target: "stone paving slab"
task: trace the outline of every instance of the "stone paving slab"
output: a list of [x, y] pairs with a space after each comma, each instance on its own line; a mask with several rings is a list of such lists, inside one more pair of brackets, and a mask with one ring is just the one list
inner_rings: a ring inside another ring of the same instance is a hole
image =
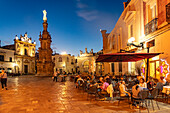
[[[75, 87], [74, 83], [67, 80], [67, 82], [53, 82], [51, 78], [52, 77], [36, 77], [28, 75], [29, 76], [9, 77], [8, 80], [8, 89], [10, 90], [0, 90], [0, 113], [135, 113], [139, 112], [138, 109], [130, 109], [128, 104], [125, 102], [121, 102], [119, 106], [117, 105], [117, 101], [115, 100], [110, 102], [108, 101], [103, 101], [87, 100], [87, 94], [75, 88]], [[165, 103], [159, 102], [159, 107], [160, 105], [161, 110], [158, 110], [154, 102], [155, 110], [154, 112], [150, 106], [149, 108], [150, 112], [159, 113], [169, 113], [170, 109], [170, 105]], [[147, 109], [142, 109], [141, 112], [143, 113], [147, 113]]]

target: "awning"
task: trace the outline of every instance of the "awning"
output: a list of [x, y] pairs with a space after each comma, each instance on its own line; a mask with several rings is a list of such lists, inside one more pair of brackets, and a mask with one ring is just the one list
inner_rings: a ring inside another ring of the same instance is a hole
[[96, 62], [135, 62], [140, 60], [145, 59], [151, 58], [160, 54], [161, 53], [115, 53], [111, 54], [105, 54], [99, 55], [99, 56], [96, 60]]

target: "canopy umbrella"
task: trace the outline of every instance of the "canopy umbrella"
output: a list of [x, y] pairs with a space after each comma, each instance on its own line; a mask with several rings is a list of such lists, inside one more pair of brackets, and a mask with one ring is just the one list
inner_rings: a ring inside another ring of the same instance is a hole
[[96, 62], [135, 62], [140, 60], [145, 59], [151, 58], [160, 54], [161, 53], [115, 53], [111, 54], [105, 54], [99, 55], [99, 56], [96, 60]]
[[107, 54], [99, 55], [99, 56], [96, 60], [96, 62], [135, 62], [143, 59], [147, 59], [147, 67], [146, 82], [148, 79], [148, 68], [149, 62], [148, 64], [149, 60], [148, 59], [158, 55], [161, 53], [114, 53], [112, 54]]

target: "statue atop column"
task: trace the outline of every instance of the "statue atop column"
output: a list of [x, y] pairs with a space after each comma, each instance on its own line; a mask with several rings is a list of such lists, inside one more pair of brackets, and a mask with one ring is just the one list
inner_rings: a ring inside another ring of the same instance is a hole
[[46, 18], [47, 14], [46, 10], [43, 10], [43, 20], [46, 21], [47, 21], [47, 16]]
[[37, 76], [53, 76], [54, 64], [52, 61], [52, 52], [51, 45], [52, 39], [51, 41], [51, 36], [47, 30], [48, 25], [47, 20], [47, 16], [46, 18], [47, 13], [46, 10], [43, 10], [43, 28], [44, 28], [41, 36], [41, 31], [39, 37], [39, 38], [41, 46], [40, 46], [38, 51], [39, 53], [39, 59], [37, 61]]

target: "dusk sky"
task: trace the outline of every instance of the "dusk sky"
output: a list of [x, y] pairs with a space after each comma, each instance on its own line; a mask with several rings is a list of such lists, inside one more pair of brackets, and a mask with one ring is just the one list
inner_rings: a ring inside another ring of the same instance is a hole
[[102, 36], [99, 29], [106, 29], [109, 33], [113, 29], [117, 21], [123, 10], [123, 2], [128, 0], [0, 0], [0, 39], [2, 43], [2, 46], [5, 45], [13, 44], [14, 42], [15, 35], [20, 36], [20, 34], [24, 35], [26, 31], [29, 37], [36, 41], [37, 45], [37, 50], [40, 45], [39, 38], [39, 32], [43, 30], [43, 15], [42, 11], [45, 9], [47, 13], [48, 30], [51, 35], [52, 39], [52, 46], [51, 44], [52, 49], [58, 53], [65, 51], [70, 54], [77, 56], [79, 54], [79, 50], [83, 50], [87, 47], [89, 52], [91, 48], [96, 52], [102, 50]]

